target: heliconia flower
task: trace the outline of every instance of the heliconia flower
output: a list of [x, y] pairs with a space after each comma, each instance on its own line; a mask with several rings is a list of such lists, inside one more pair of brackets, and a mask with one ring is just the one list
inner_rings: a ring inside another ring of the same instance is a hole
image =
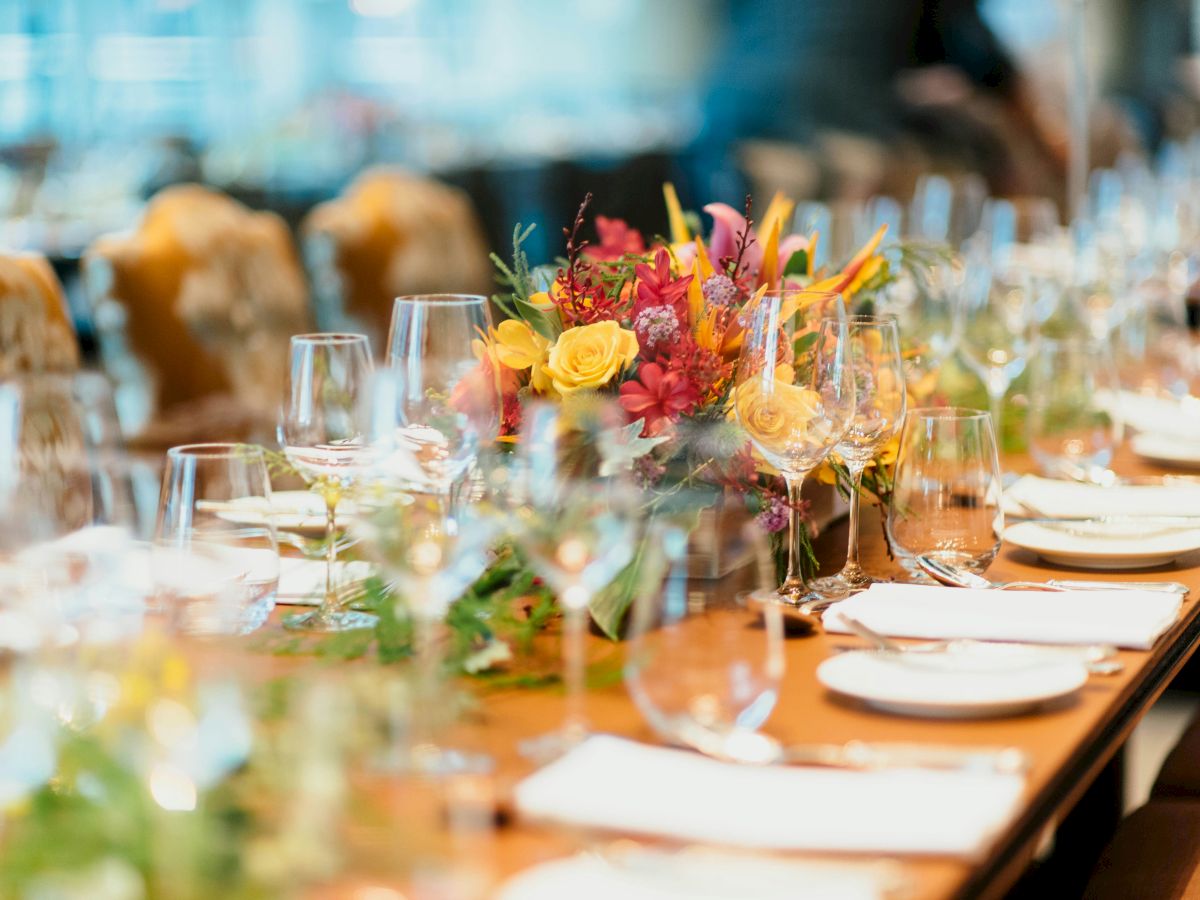
[[641, 418], [645, 420], [644, 434], [652, 436], [659, 433], [680, 416], [694, 408], [699, 401], [699, 396], [694, 386], [681, 372], [667, 370], [657, 363], [643, 363], [638, 370], [637, 379], [623, 383], [620, 388], [620, 404], [633, 419]]
[[636, 254], [643, 254], [647, 250], [643, 237], [639, 231], [629, 227], [624, 220], [596, 215], [595, 224], [599, 238], [599, 244], [586, 247], [583, 254], [597, 261], [609, 261], [618, 260], [627, 253]]

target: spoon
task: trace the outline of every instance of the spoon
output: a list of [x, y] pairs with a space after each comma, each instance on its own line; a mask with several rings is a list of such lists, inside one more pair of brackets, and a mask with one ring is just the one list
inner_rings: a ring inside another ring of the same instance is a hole
[[[1089, 673], [1099, 675], [1114, 675], [1124, 670], [1124, 664], [1116, 658], [1117, 648], [1110, 645], [1049, 645], [1008, 642], [1008, 646], [1028, 648], [1040, 653], [1065, 655], [1081, 663]], [[956, 648], [961, 649], [990, 642], [965, 639], [935, 641], [912, 645], [902, 644], [885, 635], [872, 629], [854, 617], [841, 613], [841, 620], [851, 632], [873, 643], [881, 650], [891, 653], [903, 654], [944, 652]]]
[[954, 587], [1003, 590], [1016, 589], [1029, 589], [1053, 591], [1062, 591], [1068, 588], [1043, 582], [1027, 581], [993, 582], [979, 575], [954, 565], [924, 554], [916, 556], [915, 560], [922, 570], [939, 582]]

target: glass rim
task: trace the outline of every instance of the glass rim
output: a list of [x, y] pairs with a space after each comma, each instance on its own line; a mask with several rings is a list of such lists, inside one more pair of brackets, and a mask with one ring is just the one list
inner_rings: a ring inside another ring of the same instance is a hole
[[844, 317], [831, 315], [822, 315], [822, 321], [830, 321], [840, 323], [844, 321], [846, 325], [860, 324], [884, 326], [891, 325], [898, 326], [898, 317], [892, 314], [885, 314], [881, 315], [875, 314], [848, 314]]
[[317, 332], [292, 335], [290, 339], [291, 343], [334, 344], [370, 343], [368, 337], [364, 334], [348, 332]]
[[906, 417], [931, 419], [950, 419], [966, 421], [977, 419], [991, 420], [991, 415], [988, 411], [967, 407], [950, 406], [952, 407], [915, 407], [907, 410]]
[[204, 442], [179, 445], [167, 449], [167, 458], [224, 459], [235, 457], [252, 457], [261, 460], [265, 460], [265, 450], [260, 446], [247, 443], [225, 442]]
[[485, 295], [450, 293], [428, 293], [424, 294], [396, 296], [393, 300], [394, 306], [401, 304], [418, 305], [464, 306], [485, 304], [489, 301]]
[[813, 290], [806, 288], [777, 288], [764, 291], [761, 296], [764, 298], [803, 295], [819, 296], [827, 298], [841, 297], [840, 292], [828, 290]]

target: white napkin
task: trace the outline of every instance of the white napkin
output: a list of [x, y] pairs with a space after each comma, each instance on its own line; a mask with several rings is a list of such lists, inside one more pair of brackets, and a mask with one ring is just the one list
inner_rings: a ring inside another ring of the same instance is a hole
[[930, 853], [971, 856], [982, 853], [1015, 813], [1024, 786], [1021, 777], [1007, 774], [900, 769], [854, 771], [814, 768], [739, 765], [721, 762], [690, 752], [649, 746], [610, 736], [595, 736], [521, 782], [515, 790], [516, 806], [524, 816], [572, 825], [733, 846], [795, 850], [889, 853]]
[[1192, 396], [1181, 401], [1164, 397], [1122, 391], [1118, 393], [1108, 392], [1098, 392], [1096, 399], [1104, 408], [1117, 415], [1125, 425], [1139, 432], [1173, 436], [1187, 442], [1200, 443], [1200, 400]]
[[501, 887], [496, 900], [634, 900], [876, 900], [896, 883], [895, 873], [878, 864], [834, 864], [696, 848], [673, 854], [646, 849], [620, 854], [612, 860], [589, 852], [535, 866], [517, 874]]
[[1200, 515], [1200, 486], [1183, 485], [1120, 485], [1105, 487], [1026, 475], [1013, 484], [1005, 493], [1005, 513], [1053, 517], [1151, 516]]
[[1105, 643], [1133, 649], [1148, 649], [1177, 619], [1182, 600], [1177, 594], [1163, 591], [1003, 591], [892, 583], [881, 583], [842, 601], [826, 612], [823, 621], [826, 631], [849, 633], [840, 617], [843, 612], [884, 635], [934, 639], [972, 638], [981, 640], [1081, 644]]
[[[326, 565], [324, 561], [290, 557], [280, 557], [279, 580], [277, 598], [303, 598], [322, 594], [324, 590]], [[334, 576], [335, 584], [342, 586], [368, 578], [373, 572], [372, 564], [364, 561], [335, 562]]]

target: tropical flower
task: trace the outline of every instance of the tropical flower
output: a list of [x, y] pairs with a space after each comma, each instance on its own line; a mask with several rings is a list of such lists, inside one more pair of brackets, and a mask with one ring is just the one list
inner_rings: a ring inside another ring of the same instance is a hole
[[525, 322], [518, 320], [506, 320], [492, 330], [495, 357], [504, 366], [517, 372], [531, 370], [530, 382], [535, 391], [547, 394], [553, 390], [550, 379], [544, 371], [551, 344], [549, 340], [535, 331]]
[[630, 415], [631, 419], [642, 418], [646, 421], [643, 434], [650, 436], [658, 434], [681, 415], [692, 410], [700, 400], [699, 393], [693, 384], [680, 372], [666, 369], [657, 363], [645, 363], [638, 369], [638, 379], [625, 382], [620, 389], [620, 404]]
[[632, 228], [623, 220], [596, 215], [595, 225], [599, 238], [599, 245], [590, 245], [584, 250], [585, 255], [597, 261], [616, 261], [627, 254], [641, 254], [646, 252], [645, 242], [640, 232]]
[[634, 332], [620, 327], [617, 322], [609, 320], [573, 327], [563, 332], [550, 350], [547, 362], [541, 369], [550, 377], [553, 388], [561, 394], [568, 395], [581, 390], [597, 389], [606, 385], [634, 360], [638, 352], [638, 341]]

